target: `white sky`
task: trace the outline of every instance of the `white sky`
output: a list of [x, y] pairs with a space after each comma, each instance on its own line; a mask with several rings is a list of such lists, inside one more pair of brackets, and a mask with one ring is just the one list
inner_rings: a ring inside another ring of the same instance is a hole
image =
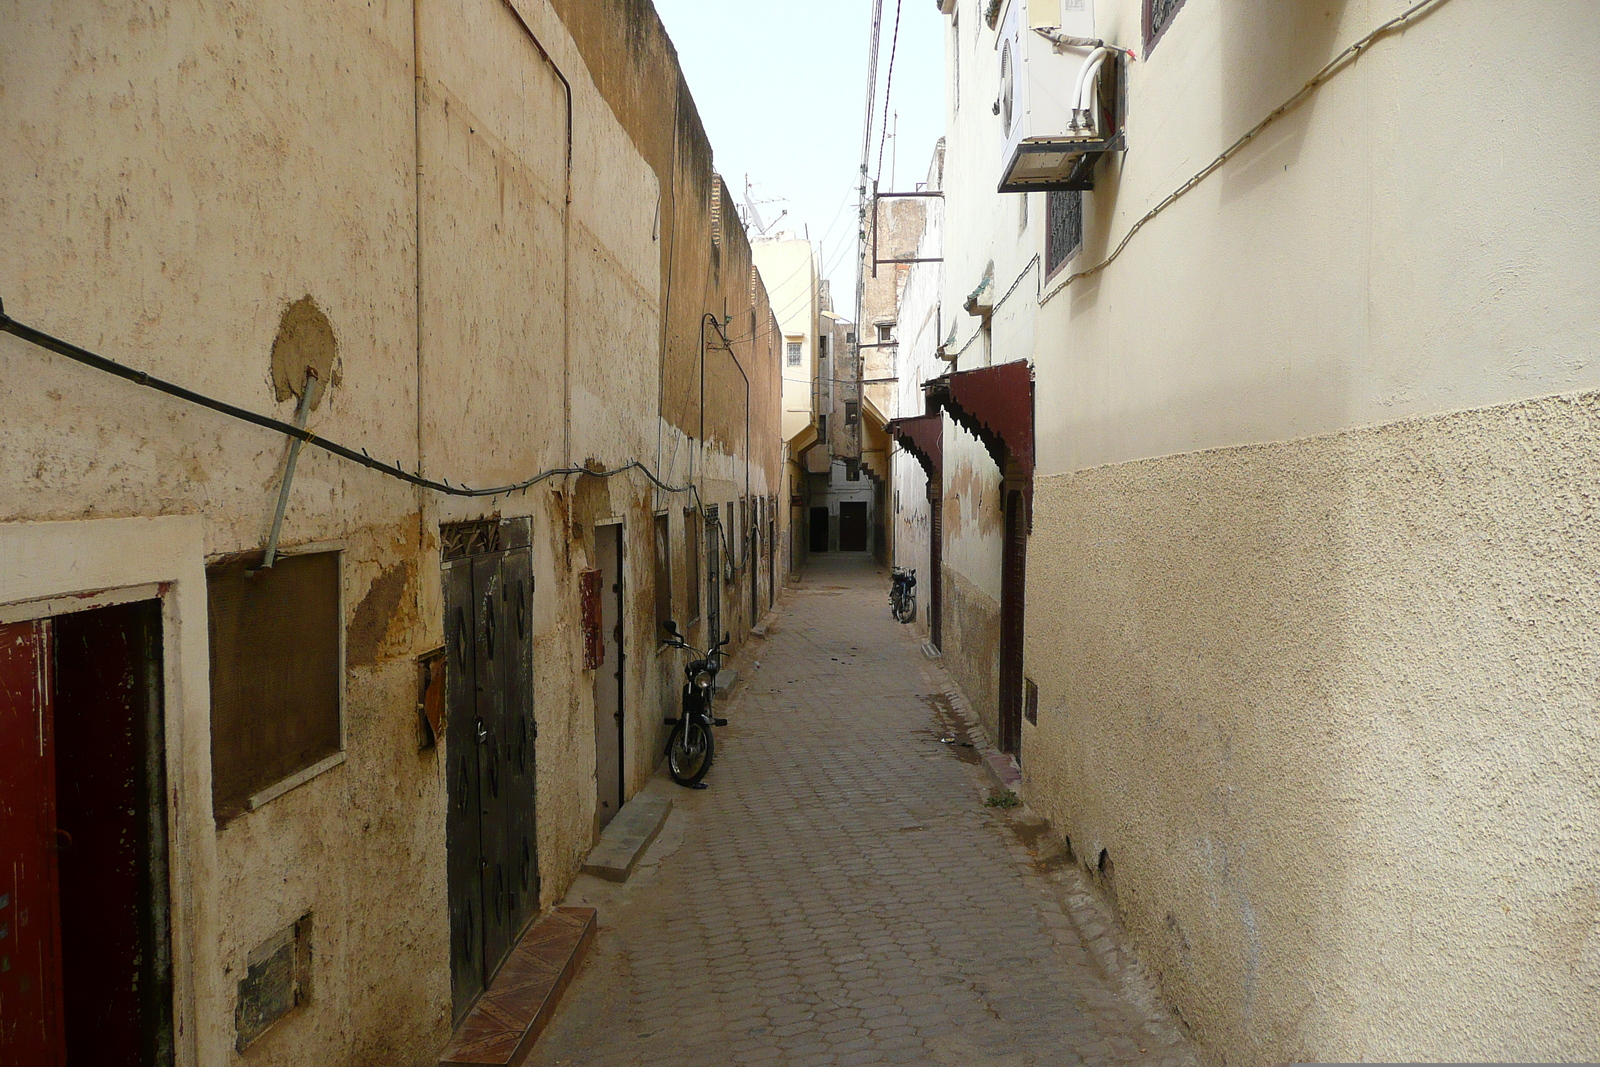
[[[716, 168], [741, 200], [747, 172], [757, 200], [780, 199], [778, 203], [758, 205], [764, 221], [770, 224], [785, 208], [790, 213], [771, 229], [788, 229], [820, 242], [827, 275], [832, 281], [836, 310], [853, 318], [856, 173], [859, 164], [872, 0], [653, 0], [672, 39], [713, 149]], [[884, 150], [879, 189], [890, 190], [891, 159], [897, 189], [912, 189], [925, 175], [935, 142], [943, 132], [944, 20], [932, 0], [884, 0], [876, 112], [881, 116], [897, 3], [901, 16], [889, 107], [891, 133], [898, 131]], [[875, 120], [869, 169], [877, 171], [880, 128]]]

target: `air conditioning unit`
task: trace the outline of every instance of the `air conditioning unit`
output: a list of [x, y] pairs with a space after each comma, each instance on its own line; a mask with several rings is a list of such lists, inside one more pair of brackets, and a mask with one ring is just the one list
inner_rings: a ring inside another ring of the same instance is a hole
[[1094, 34], [1093, 0], [1009, 0], [1001, 21], [998, 41], [1000, 82], [998, 104], [1002, 135], [1000, 193], [1093, 188], [1093, 167], [1102, 154], [1122, 150], [1126, 87], [1126, 52], [1103, 44]]

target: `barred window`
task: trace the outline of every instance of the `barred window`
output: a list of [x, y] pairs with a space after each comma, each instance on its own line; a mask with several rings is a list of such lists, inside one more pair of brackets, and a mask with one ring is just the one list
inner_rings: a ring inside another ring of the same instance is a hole
[[802, 342], [798, 339], [791, 339], [786, 342], [786, 361], [788, 366], [793, 367], [797, 367], [801, 365], [802, 353]]
[[1146, 55], [1152, 50], [1183, 5], [1186, 0], [1144, 0], [1144, 44]]
[[1082, 211], [1082, 191], [1051, 191], [1047, 195], [1048, 228], [1046, 238], [1046, 275], [1053, 274], [1081, 249], [1083, 232]]

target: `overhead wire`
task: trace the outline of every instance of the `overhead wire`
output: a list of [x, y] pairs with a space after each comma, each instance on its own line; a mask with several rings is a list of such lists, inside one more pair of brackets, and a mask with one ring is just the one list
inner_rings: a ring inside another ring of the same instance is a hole
[[884, 151], [889, 125], [890, 106], [892, 95], [892, 85], [898, 40], [898, 32], [900, 23], [902, 0], [896, 0], [895, 17], [890, 56], [885, 79], [884, 106], [880, 118], [880, 143], [875, 175], [875, 182], [881, 178]]
[[[434, 479], [406, 470], [401, 462], [389, 463], [372, 457], [365, 449], [356, 449], [334, 442], [302, 427], [215, 398], [136, 369], [10, 318], [0, 301], [0, 331], [97, 370], [243, 422], [284, 435], [391, 478], [448, 496], [475, 498], [509, 496], [556, 477], [578, 475], [607, 479], [638, 469], [656, 488], [669, 493], [689, 493], [702, 514], [708, 508], [694, 482], [676, 486], [663, 480], [647, 464], [635, 459], [605, 470], [571, 465], [543, 470], [537, 474], [515, 482], [488, 487], [455, 485], [445, 478]], [[721, 524], [730, 552], [733, 548], [726, 534], [727, 524]]]

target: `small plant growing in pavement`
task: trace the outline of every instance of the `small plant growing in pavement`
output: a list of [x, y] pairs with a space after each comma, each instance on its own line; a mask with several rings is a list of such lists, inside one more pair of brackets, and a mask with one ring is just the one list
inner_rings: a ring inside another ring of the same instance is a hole
[[987, 807], [1003, 809], [1011, 809], [1019, 806], [1022, 802], [1014, 791], [1008, 789], [993, 792], [984, 802]]

